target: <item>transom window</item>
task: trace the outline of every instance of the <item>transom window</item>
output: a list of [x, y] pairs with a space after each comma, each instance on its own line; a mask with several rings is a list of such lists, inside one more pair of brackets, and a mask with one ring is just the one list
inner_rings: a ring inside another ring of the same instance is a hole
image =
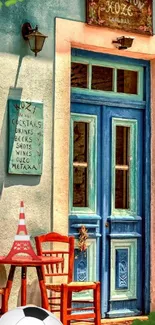
[[95, 60], [90, 62], [85, 59], [79, 59], [76, 57], [72, 57], [71, 70], [71, 86], [73, 91], [77, 91], [80, 90], [86, 93], [90, 92], [96, 94], [101, 93], [106, 93], [106, 95], [124, 96], [128, 96], [139, 99], [143, 99], [143, 68], [135, 66], [130, 67], [125, 65], [120, 67], [120, 65], [115, 63], [114, 65], [107, 62], [101, 64]]

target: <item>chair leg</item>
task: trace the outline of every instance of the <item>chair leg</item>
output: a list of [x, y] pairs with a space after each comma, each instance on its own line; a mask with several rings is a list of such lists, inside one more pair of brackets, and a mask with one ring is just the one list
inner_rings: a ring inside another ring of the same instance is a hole
[[68, 288], [67, 284], [62, 284], [61, 287], [61, 295], [60, 310], [60, 319], [63, 325], [67, 325], [67, 313], [68, 297]]
[[[72, 300], [72, 292], [68, 290], [68, 295], [67, 304], [67, 308], [69, 308], [68, 314], [70, 315], [71, 314]], [[67, 325], [70, 325], [70, 320], [68, 320], [67, 323]]]
[[95, 325], [101, 325], [101, 320], [100, 307], [101, 309], [100, 302], [100, 282], [96, 282], [96, 287], [94, 291], [94, 299], [95, 315], [96, 315], [95, 318]]

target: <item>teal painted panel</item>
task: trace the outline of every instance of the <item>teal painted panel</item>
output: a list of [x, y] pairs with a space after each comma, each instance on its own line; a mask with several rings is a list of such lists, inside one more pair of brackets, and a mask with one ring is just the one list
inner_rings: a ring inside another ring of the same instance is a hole
[[117, 290], [128, 289], [128, 279], [129, 275], [128, 261], [129, 260], [128, 253], [128, 248], [124, 249], [120, 248], [122, 249], [116, 249], [116, 273], [115, 277], [116, 277], [115, 289]]
[[[75, 243], [75, 251], [74, 272], [74, 280], [77, 281], [81, 282], [86, 281], [90, 282], [97, 281], [96, 272], [96, 266], [98, 255], [97, 257], [97, 252], [96, 239], [88, 239], [87, 242], [87, 250], [81, 253], [79, 250], [77, 240]], [[78, 300], [87, 300], [92, 299], [92, 294], [93, 294], [92, 290], [85, 290], [85, 291], [73, 293], [73, 299]]]
[[8, 101], [9, 115], [9, 135], [8, 133], [9, 141], [8, 173], [14, 174], [42, 175], [43, 144], [43, 103], [38, 103], [16, 100], [11, 99]]
[[[110, 300], [112, 301], [129, 300], [136, 299], [137, 297], [137, 239], [113, 239], [111, 242], [111, 265], [110, 296]], [[122, 254], [127, 253], [127, 254], [118, 259], [118, 258], [117, 254], [121, 252]], [[123, 278], [124, 287], [122, 286], [121, 288], [122, 279]], [[124, 276], [126, 276], [126, 280], [124, 282]], [[122, 270], [122, 266], [123, 268], [123, 273]], [[120, 269], [121, 267], [121, 271], [120, 273]], [[119, 273], [118, 271], [119, 268]], [[119, 287], [118, 285], [119, 282]]]

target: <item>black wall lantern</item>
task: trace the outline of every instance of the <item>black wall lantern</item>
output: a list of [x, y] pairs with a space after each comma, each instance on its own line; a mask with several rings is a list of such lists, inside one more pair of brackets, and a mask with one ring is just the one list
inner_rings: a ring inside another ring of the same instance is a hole
[[116, 43], [118, 45], [116, 46], [119, 50], [123, 49], [126, 49], [132, 46], [133, 41], [134, 39], [134, 37], [130, 37], [122, 36], [123, 37], [119, 37], [115, 40], [117, 41], [112, 41], [112, 43]]
[[31, 51], [32, 51], [36, 54], [34, 55], [37, 56], [37, 53], [41, 51], [43, 47], [45, 40], [48, 36], [47, 36], [43, 34], [38, 31], [38, 27], [36, 24], [36, 26], [33, 30], [30, 23], [28, 22], [27, 22], [23, 24], [22, 29], [22, 34], [24, 39], [27, 40], [28, 40]]

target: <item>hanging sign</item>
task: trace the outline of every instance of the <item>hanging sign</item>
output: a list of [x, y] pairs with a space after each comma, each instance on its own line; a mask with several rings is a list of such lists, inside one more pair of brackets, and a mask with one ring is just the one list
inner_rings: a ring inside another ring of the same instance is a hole
[[41, 175], [42, 173], [43, 142], [43, 103], [37, 103], [10, 99], [9, 102], [9, 152], [8, 173], [15, 174]]
[[104, 26], [106, 27], [124, 30], [130, 32], [140, 33], [144, 34], [153, 35], [152, 12], [152, 0], [113, 0], [115, 1], [107, 0], [87, 0], [87, 23], [90, 25]]

